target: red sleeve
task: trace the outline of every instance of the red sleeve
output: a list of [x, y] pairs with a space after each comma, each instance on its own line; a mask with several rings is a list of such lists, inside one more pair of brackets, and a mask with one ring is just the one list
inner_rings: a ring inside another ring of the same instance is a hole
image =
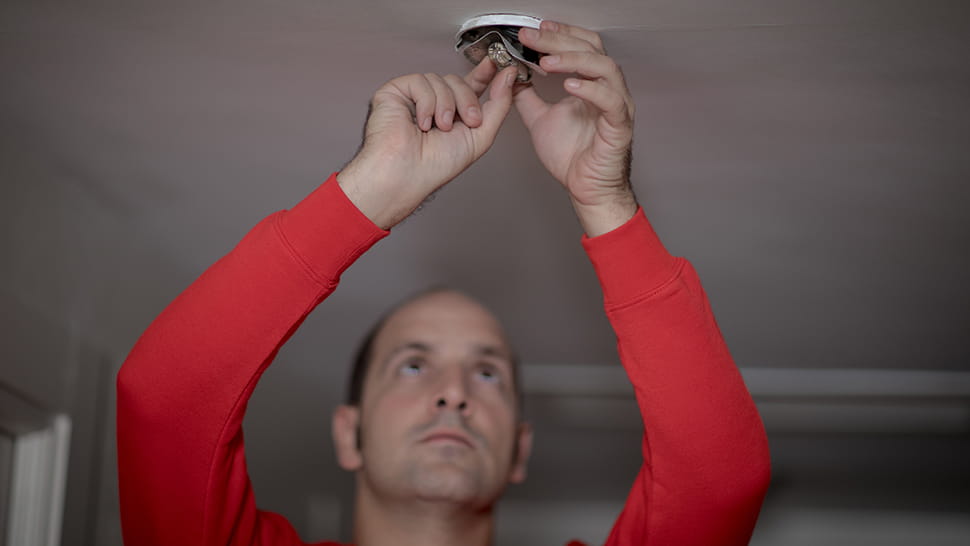
[[334, 290], [343, 271], [386, 233], [375, 226], [346, 198], [333, 177], [291, 210], [275, 213], [256, 225], [230, 253], [209, 268], [157, 317], [133, 348], [118, 376], [118, 457], [122, 524], [125, 544], [133, 546], [258, 545], [284, 546], [303, 543], [284, 517], [257, 510], [246, 468], [241, 424], [248, 400], [262, 372], [310, 311]]
[[770, 477], [770, 466], [766, 435], [757, 410], [725, 345], [696, 272], [686, 260], [668, 255], [641, 210], [628, 222], [610, 233], [582, 241], [602, 284], [606, 313], [616, 333], [621, 361], [632, 382], [644, 423], [643, 466], [606, 544], [613, 545], [748, 545]]

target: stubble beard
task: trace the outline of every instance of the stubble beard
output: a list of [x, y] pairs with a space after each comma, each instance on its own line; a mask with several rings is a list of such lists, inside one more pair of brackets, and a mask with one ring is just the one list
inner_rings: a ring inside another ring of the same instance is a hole
[[412, 491], [416, 499], [428, 502], [440, 502], [458, 504], [479, 504], [485, 501], [489, 495], [483, 469], [479, 468], [479, 464], [474, 453], [469, 452], [469, 447], [446, 445], [444, 446], [422, 446], [427, 452], [415, 453], [416, 457], [408, 461], [404, 469], [404, 480]]

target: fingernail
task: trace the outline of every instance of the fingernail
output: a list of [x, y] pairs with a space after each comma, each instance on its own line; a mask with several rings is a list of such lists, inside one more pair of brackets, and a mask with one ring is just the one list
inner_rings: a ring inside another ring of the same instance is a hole
[[546, 20], [541, 23], [541, 26], [550, 31], [557, 32], [560, 30], [559, 24], [553, 21]]
[[468, 108], [467, 112], [468, 112], [469, 117], [480, 117], [481, 113], [480, 109], [477, 106], [473, 106]]
[[576, 89], [580, 87], [581, 83], [579, 80], [575, 79], [567, 79], [565, 83], [566, 86], [573, 89]]
[[512, 87], [518, 75], [518, 70], [512, 70], [506, 75], [505, 86], [508, 87]]
[[449, 111], [444, 112], [441, 117], [441, 121], [443, 125], [447, 125], [447, 124], [451, 123], [452, 120], [454, 115], [454, 112], [453, 112], [449, 110]]
[[422, 129], [423, 127], [426, 131], [431, 129], [432, 125], [432, 118], [429, 116], [424, 119], [421, 125]]
[[520, 37], [524, 37], [528, 39], [533, 40], [537, 38], [539, 34], [537, 30], [530, 28], [524, 27], [520, 29], [519, 34]]
[[555, 65], [559, 63], [561, 59], [560, 60], [560, 56], [556, 55], [547, 55], [543, 58], [545, 59], [545, 63], [549, 65]]

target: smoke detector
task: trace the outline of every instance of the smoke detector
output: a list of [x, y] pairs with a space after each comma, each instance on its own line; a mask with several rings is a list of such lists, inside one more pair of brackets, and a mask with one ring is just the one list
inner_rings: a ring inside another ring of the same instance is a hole
[[547, 74], [538, 64], [542, 54], [521, 44], [518, 39], [518, 30], [524, 27], [538, 29], [542, 20], [531, 16], [515, 14], [487, 14], [474, 17], [466, 21], [460, 28], [456, 36], [457, 43], [455, 49], [471, 62], [476, 65], [488, 56], [500, 70], [515, 65], [518, 69], [517, 81], [521, 83], [529, 82], [533, 71], [543, 76]]

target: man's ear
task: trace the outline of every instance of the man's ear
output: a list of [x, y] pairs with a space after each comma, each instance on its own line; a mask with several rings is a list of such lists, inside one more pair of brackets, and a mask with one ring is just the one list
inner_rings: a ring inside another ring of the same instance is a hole
[[332, 433], [336, 457], [339, 465], [345, 470], [353, 472], [359, 470], [362, 466], [363, 462], [361, 453], [358, 447], [358, 438], [360, 422], [360, 410], [356, 406], [346, 405], [340, 405], [334, 411], [332, 418]]
[[512, 463], [509, 479], [509, 483], [521, 483], [526, 479], [527, 471], [527, 463], [532, 451], [533, 435], [533, 430], [530, 424], [526, 422], [523, 422], [518, 425], [516, 451]]

